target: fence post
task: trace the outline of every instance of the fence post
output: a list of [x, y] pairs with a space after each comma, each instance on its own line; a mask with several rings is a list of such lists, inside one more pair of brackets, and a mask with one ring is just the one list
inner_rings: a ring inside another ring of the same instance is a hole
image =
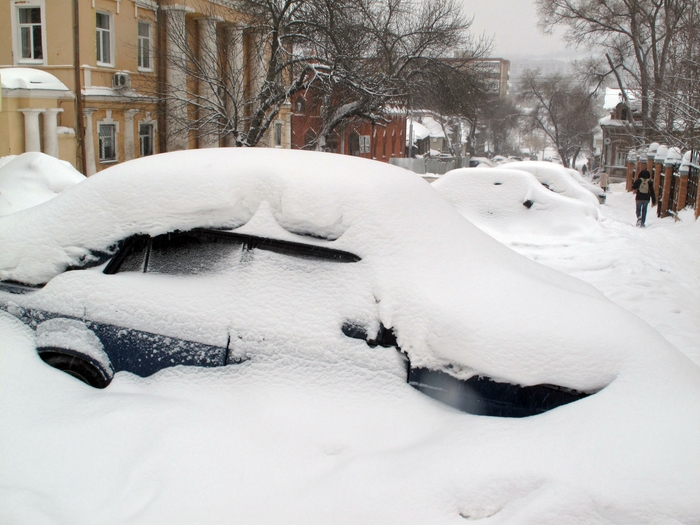
[[662, 202], [656, 202], [660, 206], [659, 215], [661, 218], [666, 217], [668, 214], [669, 205], [670, 201], [670, 192], [673, 174], [674, 165], [670, 164], [666, 164], [664, 167], [664, 181]]
[[663, 200], [660, 217], [666, 217], [674, 196], [669, 193], [671, 193], [672, 179], [675, 166], [679, 164], [681, 160], [680, 150], [675, 147], [671, 147], [668, 151], [664, 164], [665, 164], [665, 171], [663, 193]]
[[677, 211], [684, 209], [686, 205], [689, 181], [690, 166], [692, 154], [692, 150], [686, 152], [683, 157], [678, 171], [679, 173], [679, 189], [677, 205]]
[[629, 150], [627, 160], [628, 164], [627, 168], [626, 187], [626, 191], [632, 191], [632, 188], [634, 176], [634, 169], [636, 161], [636, 150]]
[[659, 191], [662, 172], [665, 159], [668, 152], [668, 147], [664, 145], [660, 145], [657, 150], [654, 158], [655, 166], [654, 187], [655, 193], [658, 198], [659, 195]]

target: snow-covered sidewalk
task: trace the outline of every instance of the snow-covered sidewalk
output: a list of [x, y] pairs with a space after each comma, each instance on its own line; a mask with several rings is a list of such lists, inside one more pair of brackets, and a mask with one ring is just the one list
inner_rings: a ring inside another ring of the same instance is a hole
[[681, 213], [681, 222], [671, 217], [660, 219], [656, 217], [656, 208], [649, 207], [646, 228], [637, 228], [633, 193], [624, 192], [624, 183], [612, 185], [606, 204], [601, 206], [600, 231], [548, 243], [526, 240], [511, 244], [512, 248], [531, 259], [591, 283], [614, 302], [639, 316], [653, 326], [668, 340], [700, 366], [700, 220], [694, 221], [690, 209]]

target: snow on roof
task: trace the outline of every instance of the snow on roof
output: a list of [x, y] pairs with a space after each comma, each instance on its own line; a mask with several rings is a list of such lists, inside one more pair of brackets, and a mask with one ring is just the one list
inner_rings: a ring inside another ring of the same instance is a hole
[[431, 138], [444, 138], [445, 134], [442, 125], [433, 116], [427, 115], [422, 118], [423, 125], [429, 129]]
[[6, 68], [0, 69], [0, 82], [3, 89], [53, 90], [62, 91], [69, 91], [69, 89], [55, 76], [45, 71], [31, 68], [19, 68]]
[[[103, 250], [136, 232], [153, 235], [199, 227], [216, 227], [328, 246], [356, 254], [363, 260], [354, 267], [352, 302], [299, 305], [294, 294], [280, 296], [278, 291], [286, 276], [272, 272], [264, 281], [215, 280], [211, 286], [226, 287], [227, 303], [212, 311], [210, 296], [182, 292], [173, 280], [146, 279], [150, 291], [143, 297], [168, 298], [158, 315], [149, 316], [117, 302], [134, 300], [125, 295], [121, 300], [117, 279], [107, 308], [100, 310], [103, 322], [124, 326], [164, 323], [184, 332], [172, 336], [186, 338], [188, 329], [199, 331], [215, 322], [227, 330], [233, 315], [244, 319], [247, 326], [286, 330], [295, 336], [305, 325], [293, 322], [303, 311], [325, 321], [314, 325], [325, 341], [336, 340], [342, 319], [328, 318], [342, 306], [353, 319], [377, 319], [395, 330], [400, 345], [415, 366], [442, 369], [451, 363], [480, 374], [524, 385], [548, 383], [588, 391], [606, 387], [618, 374], [621, 357], [642, 347], [667, 344], [645, 323], [616, 306], [589, 285], [528, 260], [492, 239], [466, 220], [420, 177], [404, 169], [364, 159], [312, 152], [250, 148], [223, 148], [175, 152], [137, 159], [108, 168], [41, 205], [0, 218], [0, 278], [36, 284], [48, 280], [96, 250]], [[67, 272], [52, 280], [42, 292], [53, 293], [63, 285], [73, 299], [92, 290], [79, 290], [81, 272]], [[570, 207], [585, 217], [596, 212], [575, 204]]]
[[17, 212], [38, 205], [55, 197], [60, 193], [80, 182], [84, 181], [85, 177], [72, 167], [69, 163], [39, 152], [29, 152], [20, 155], [0, 158], [0, 216]]
[[414, 142], [430, 137], [430, 130], [424, 125], [417, 121], [412, 119], [408, 119], [406, 125], [407, 126], [406, 131], [407, 145], [410, 140], [411, 126], [413, 127], [413, 134]]
[[[605, 92], [603, 108], [606, 110], [611, 110], [616, 108], [618, 104], [623, 103], [625, 100], [621, 89], [608, 87]], [[627, 95], [631, 103], [634, 104], [637, 99], [635, 95], [631, 90], [627, 90]]]

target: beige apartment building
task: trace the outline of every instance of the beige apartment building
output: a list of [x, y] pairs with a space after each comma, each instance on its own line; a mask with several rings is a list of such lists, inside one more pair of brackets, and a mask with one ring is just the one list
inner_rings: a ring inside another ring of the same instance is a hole
[[[184, 63], [194, 56], [200, 59], [198, 67], [215, 73], [222, 63], [236, 67], [241, 98], [255, 90], [260, 74], [258, 50], [251, 49], [256, 40], [246, 37], [246, 21], [223, 0], [0, 0], [0, 156], [15, 155], [28, 151], [41, 151], [70, 162], [88, 176], [116, 163], [164, 151], [232, 145], [230, 139], [223, 138], [216, 125], [203, 134], [200, 128], [183, 129], [182, 122], [189, 119], [192, 104], [178, 103], [194, 96], [204, 100], [215, 95], [211, 84], [193, 76], [191, 67], [177, 67], [178, 59]], [[286, 106], [279, 114], [265, 145], [276, 147], [290, 147], [290, 115]], [[186, 49], [178, 42], [186, 35]], [[182, 97], [161, 95], [182, 92]]]

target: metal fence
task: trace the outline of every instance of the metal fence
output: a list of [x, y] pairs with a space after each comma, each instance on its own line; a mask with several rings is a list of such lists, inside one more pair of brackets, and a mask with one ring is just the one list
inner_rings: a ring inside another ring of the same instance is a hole
[[691, 166], [689, 170], [688, 187], [687, 189], [686, 206], [697, 210], [697, 205], [698, 187], [700, 183], [700, 169], [696, 166], [700, 165], [700, 150], [693, 150], [691, 154]]
[[459, 159], [445, 159], [423, 158], [394, 158], [390, 159], [390, 164], [401, 167], [422, 175], [429, 174], [442, 175], [454, 169], [469, 166], [469, 158], [464, 157]]

